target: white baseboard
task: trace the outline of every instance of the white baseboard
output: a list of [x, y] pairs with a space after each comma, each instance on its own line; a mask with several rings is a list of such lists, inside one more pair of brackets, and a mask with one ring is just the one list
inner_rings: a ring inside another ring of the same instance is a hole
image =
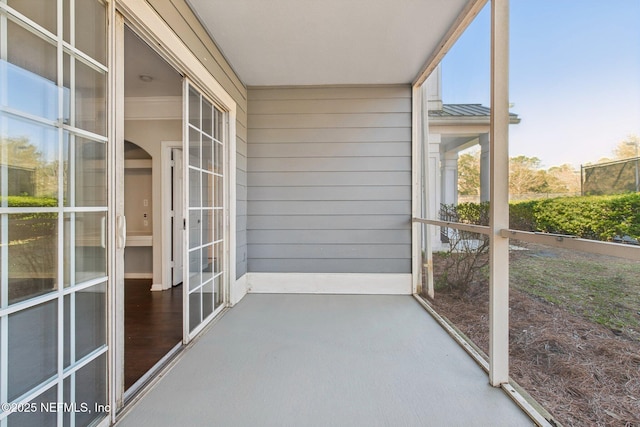
[[299, 293], [322, 294], [373, 294], [412, 295], [412, 274], [370, 274], [338, 273], [247, 273], [248, 293]]
[[165, 289], [162, 284], [153, 284], [150, 290], [153, 291], [161, 291], [165, 290]]
[[230, 305], [233, 306], [239, 302], [248, 292], [247, 279], [248, 274], [244, 274], [244, 275], [232, 283], [230, 291]]
[[124, 276], [125, 279], [151, 279], [153, 278], [153, 274], [151, 273], [125, 273]]

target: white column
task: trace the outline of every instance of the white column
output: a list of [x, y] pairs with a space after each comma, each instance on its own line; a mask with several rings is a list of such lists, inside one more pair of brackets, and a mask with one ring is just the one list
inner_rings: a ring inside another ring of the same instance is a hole
[[441, 202], [445, 204], [457, 204], [458, 200], [458, 152], [454, 151], [450, 151], [441, 154]]
[[490, 200], [490, 148], [489, 133], [479, 134], [479, 143], [481, 148], [480, 165], [480, 201], [485, 202]]
[[439, 212], [442, 201], [441, 195], [439, 189], [441, 188], [440, 165], [440, 150], [441, 134], [429, 134], [427, 146], [428, 146], [427, 155], [428, 166], [427, 170], [429, 175], [428, 178], [428, 185], [427, 194], [429, 206], [428, 211], [432, 217], [428, 219], [439, 219]]
[[508, 91], [509, 81], [508, 71], [509, 29], [509, 0], [492, 0], [491, 5], [491, 124], [490, 128], [491, 138], [490, 161], [490, 240], [490, 341], [489, 345], [490, 385], [497, 386], [509, 382], [509, 240], [500, 236], [500, 229], [508, 229], [509, 221], [508, 190], [508, 157], [509, 95]]

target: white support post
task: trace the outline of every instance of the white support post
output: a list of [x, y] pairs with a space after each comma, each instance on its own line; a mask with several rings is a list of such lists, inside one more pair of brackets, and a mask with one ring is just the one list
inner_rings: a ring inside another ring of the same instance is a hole
[[[422, 111], [421, 98], [422, 89], [421, 86], [413, 86], [412, 91], [412, 218], [421, 218], [422, 212], [423, 195], [421, 189], [421, 153], [422, 143], [421, 120]], [[414, 295], [420, 293], [422, 284], [422, 254], [421, 249], [422, 243], [421, 229], [422, 225], [416, 222], [412, 222], [412, 286]]]
[[450, 151], [441, 154], [441, 202], [448, 205], [457, 204], [458, 200], [458, 158], [459, 156], [457, 151]]
[[[421, 195], [423, 202], [422, 207], [423, 209], [422, 214], [424, 218], [429, 218], [433, 215], [433, 211], [430, 205], [431, 201], [430, 194], [436, 193], [429, 193], [431, 178], [430, 174], [435, 170], [429, 162], [429, 151], [430, 145], [428, 111], [429, 86], [421, 85], [421, 98], [423, 113], [421, 116], [421, 125], [420, 142], [422, 150], [421, 154], [422, 160], [422, 190]], [[432, 251], [434, 239], [432, 232], [435, 228], [424, 224], [420, 224], [424, 240], [424, 254], [420, 264], [427, 266], [425, 280], [427, 287], [427, 294], [432, 300], [435, 296], [433, 272], [433, 256]]]
[[480, 165], [480, 202], [488, 202], [490, 198], [490, 147], [489, 134], [485, 133], [479, 136], [479, 144], [481, 148]]
[[508, 263], [509, 239], [500, 236], [500, 229], [508, 229], [509, 221], [508, 192], [508, 154], [509, 98], [508, 91], [509, 81], [508, 77], [509, 19], [509, 0], [491, 0], [491, 110], [490, 189], [490, 237], [491, 241], [490, 250], [490, 346], [489, 350], [490, 366], [490, 384], [497, 387], [509, 380], [509, 267]]

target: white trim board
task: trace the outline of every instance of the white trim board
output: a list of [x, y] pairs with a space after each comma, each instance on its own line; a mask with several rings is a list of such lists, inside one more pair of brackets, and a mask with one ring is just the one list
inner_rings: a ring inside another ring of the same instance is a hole
[[412, 274], [369, 274], [347, 273], [246, 273], [248, 293], [298, 293], [321, 294], [370, 294], [393, 295], [412, 295]]
[[242, 300], [248, 292], [248, 274], [246, 274], [234, 281], [232, 281], [231, 285], [229, 303], [231, 307], [232, 307]]

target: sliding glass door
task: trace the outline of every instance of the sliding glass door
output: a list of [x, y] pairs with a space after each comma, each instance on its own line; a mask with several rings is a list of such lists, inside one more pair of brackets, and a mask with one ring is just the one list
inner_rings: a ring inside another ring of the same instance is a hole
[[108, 413], [107, 394], [107, 235], [107, 4], [98, 0], [64, 0], [28, 1], [0, 0], [0, 403], [0, 425], [48, 426], [87, 425]]
[[189, 82], [185, 82], [185, 122], [184, 151], [185, 189], [187, 212], [185, 226], [188, 231], [185, 235], [187, 248], [185, 260], [186, 271], [185, 302], [185, 336], [194, 337], [224, 306], [225, 258], [225, 144], [226, 126], [225, 113], [209, 100]]

